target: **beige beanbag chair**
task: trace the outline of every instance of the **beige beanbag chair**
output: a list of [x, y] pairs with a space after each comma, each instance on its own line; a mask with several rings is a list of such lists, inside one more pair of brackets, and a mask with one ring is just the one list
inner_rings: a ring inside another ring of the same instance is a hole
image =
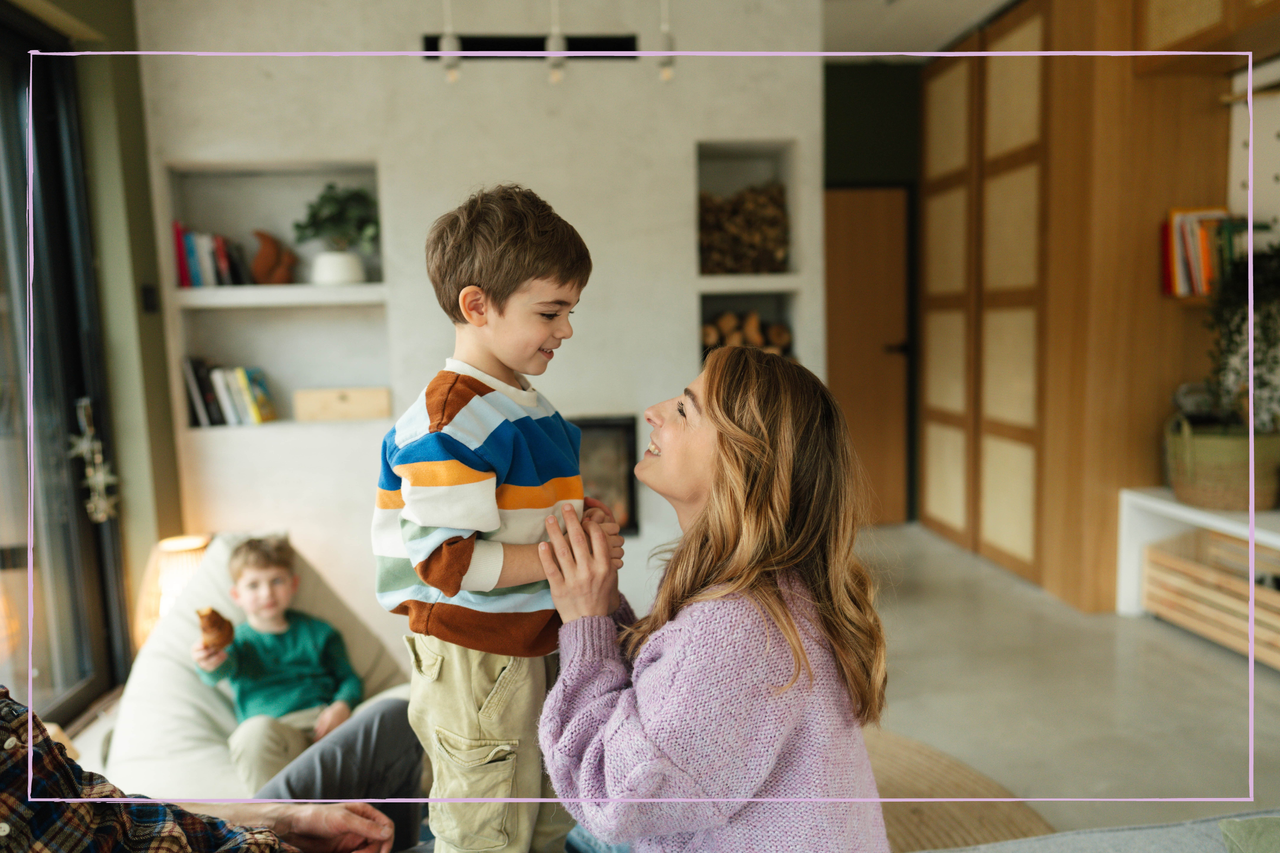
[[[212, 606], [237, 625], [244, 620], [243, 611], [231, 600], [228, 561], [232, 549], [250, 534], [218, 534], [207, 548], [201, 566], [169, 613], [160, 619], [135, 660], [120, 701], [107, 757], [105, 777], [126, 793], [167, 800], [252, 797], [255, 792], [244, 790], [230, 757], [227, 739], [237, 725], [229, 686], [225, 680], [215, 688], [204, 684], [198, 676], [189, 650], [201, 633], [197, 609]], [[363, 681], [365, 701], [385, 695], [408, 697], [408, 677], [397, 654], [386, 648], [300, 555], [294, 561], [301, 587], [291, 606], [328, 622], [343, 635], [352, 665]], [[366, 589], [348, 593], [373, 595], [372, 579]]]

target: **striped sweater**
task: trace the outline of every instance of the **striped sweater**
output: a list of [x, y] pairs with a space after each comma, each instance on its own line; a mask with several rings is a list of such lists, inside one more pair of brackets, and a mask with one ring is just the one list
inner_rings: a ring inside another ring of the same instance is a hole
[[502, 567], [503, 544], [533, 544], [547, 539], [544, 518], [553, 513], [562, 520], [566, 503], [583, 512], [583, 488], [579, 468], [580, 432], [522, 377], [520, 388], [503, 383], [456, 359], [451, 359], [384, 438], [372, 537], [377, 566], [377, 598], [392, 613], [408, 615], [410, 630], [479, 651], [525, 657], [541, 656], [556, 650], [559, 623], [546, 580], [495, 590]]

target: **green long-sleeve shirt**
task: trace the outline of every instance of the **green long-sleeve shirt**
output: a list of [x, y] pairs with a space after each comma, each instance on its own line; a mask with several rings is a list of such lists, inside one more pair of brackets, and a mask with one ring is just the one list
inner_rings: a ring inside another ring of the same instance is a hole
[[288, 713], [343, 700], [354, 709], [364, 692], [360, 680], [350, 665], [341, 635], [326, 622], [298, 611], [287, 610], [288, 629], [279, 634], [260, 633], [245, 622], [236, 626], [233, 643], [227, 649], [227, 660], [211, 673], [197, 667], [201, 679], [212, 686], [225, 677], [231, 681], [238, 723], [260, 714], [278, 717]]

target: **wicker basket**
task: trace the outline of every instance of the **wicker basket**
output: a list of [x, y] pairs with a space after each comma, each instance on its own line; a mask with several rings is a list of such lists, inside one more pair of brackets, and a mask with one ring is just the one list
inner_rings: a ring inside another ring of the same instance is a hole
[[[1166, 456], [1171, 484], [1178, 501], [1199, 507], [1232, 511], [1247, 511], [1249, 507], [1249, 480], [1248, 476], [1249, 442], [1245, 427], [1192, 427], [1183, 415], [1175, 415], [1166, 424]], [[1265, 511], [1275, 508], [1280, 491], [1280, 433], [1254, 436], [1254, 455], [1255, 511]]]

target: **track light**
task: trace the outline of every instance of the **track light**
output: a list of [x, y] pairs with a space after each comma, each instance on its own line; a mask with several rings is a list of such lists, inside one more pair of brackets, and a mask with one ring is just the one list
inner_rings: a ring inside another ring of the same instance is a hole
[[[660, 29], [662, 40], [662, 50], [666, 52], [673, 52], [675, 48], [670, 25], [670, 17], [669, 0], [660, 0]], [[670, 82], [674, 76], [675, 57], [671, 55], [659, 57], [659, 77], [664, 82]]]
[[456, 83], [460, 76], [461, 57], [455, 53], [461, 50], [460, 40], [454, 31], [451, 11], [451, 0], [442, 0], [442, 7], [444, 22], [444, 27], [439, 43], [439, 48], [442, 53], [449, 52], [455, 52], [452, 56], [441, 56], [442, 64], [445, 70], [447, 83]]
[[[559, 15], [559, 0], [550, 0], [551, 14], [551, 24], [550, 33], [546, 39], [545, 48], [548, 54], [559, 53], [563, 54], [567, 47], [567, 43], [565, 37], [561, 31]], [[565, 55], [548, 55], [549, 83], [556, 84], [562, 82], [564, 75]]]

